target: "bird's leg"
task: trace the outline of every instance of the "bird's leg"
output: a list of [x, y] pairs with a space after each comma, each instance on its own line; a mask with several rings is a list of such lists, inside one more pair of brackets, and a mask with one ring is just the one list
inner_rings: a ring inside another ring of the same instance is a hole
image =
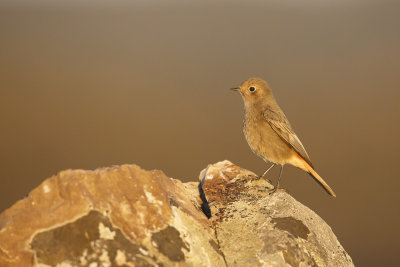
[[273, 163], [264, 173], [260, 178], [264, 178], [264, 176], [277, 164]]
[[281, 177], [283, 169], [283, 165], [281, 165], [280, 173], [279, 173], [277, 185], [274, 187], [273, 192], [273, 193], [276, 192], [279, 187]]

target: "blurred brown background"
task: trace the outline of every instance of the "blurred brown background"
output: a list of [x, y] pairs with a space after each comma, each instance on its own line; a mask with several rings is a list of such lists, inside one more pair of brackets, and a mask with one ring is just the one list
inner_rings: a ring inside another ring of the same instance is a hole
[[[253, 75], [267, 79], [277, 99], [309, 153], [318, 171], [336, 191], [338, 198], [333, 200], [306, 174], [292, 167], [285, 167], [282, 186], [300, 201], [315, 211], [329, 223], [357, 266], [395, 266], [398, 261], [400, 182], [398, 173], [400, 93], [400, 1], [370, 1], [217, 1], [184, 3], [180, 1], [138, 1], [134, 3], [95, 1], [9, 1], [0, 1], [0, 180], [0, 211], [9, 207], [48, 177], [63, 169], [74, 168], [91, 169], [115, 164], [134, 163], [146, 169], [162, 169], [167, 175], [186, 181], [197, 181], [198, 174], [207, 164], [226, 159], [260, 174], [268, 167], [250, 151], [241, 132], [243, 105], [240, 96], [228, 90]], [[277, 169], [271, 175], [276, 182]]]

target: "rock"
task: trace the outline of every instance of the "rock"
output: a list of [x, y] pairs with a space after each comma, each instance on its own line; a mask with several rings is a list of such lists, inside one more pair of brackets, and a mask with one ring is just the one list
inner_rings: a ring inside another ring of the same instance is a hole
[[224, 261], [216, 245], [217, 241], [209, 222], [202, 212], [198, 204], [197, 183], [184, 183], [168, 177], [160, 171], [145, 171], [134, 165], [124, 165], [119, 167], [97, 169], [93, 171], [73, 170], [64, 171], [46, 180], [29, 194], [27, 198], [21, 200], [0, 215], [0, 266], [32, 266], [36, 264], [40, 266], [126, 266], [224, 266]]
[[168, 177], [160, 171], [146, 171], [135, 165], [125, 165], [98, 169], [93, 171], [75, 170], [64, 171], [46, 180], [25, 198], [19, 201], [0, 215], [0, 266], [160, 266], [353, 266], [351, 259], [341, 246], [327, 224], [313, 212], [282, 191], [269, 195], [273, 187], [265, 180], [259, 179], [252, 173], [238, 167], [226, 160], [207, 167], [200, 175], [201, 183], [184, 183]]
[[211, 215], [211, 219], [219, 245], [228, 266], [354, 266], [350, 257], [343, 248], [330, 228], [317, 214], [297, 201], [281, 189], [271, 195], [273, 186], [264, 179], [260, 179], [253, 173], [238, 167], [226, 160], [213, 165], [209, 165], [200, 175], [203, 193], [209, 204], [206, 210]]

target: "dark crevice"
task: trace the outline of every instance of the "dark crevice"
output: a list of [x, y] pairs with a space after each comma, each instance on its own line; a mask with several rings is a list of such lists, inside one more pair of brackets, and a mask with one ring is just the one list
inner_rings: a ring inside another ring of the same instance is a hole
[[[204, 175], [199, 184], [198, 187], [199, 192], [201, 200], [202, 200], [201, 208], [203, 212], [207, 217], [209, 220], [211, 217], [211, 212], [209, 204], [204, 193], [203, 187], [205, 180], [205, 179], [209, 165], [205, 171], [204, 170]], [[220, 242], [218, 238], [218, 234], [217, 231], [216, 226], [212, 226], [216, 239], [218, 248], [218, 252], [222, 257], [226, 266], [228, 266], [225, 256], [222, 250], [221, 249]]]
[[207, 217], [208, 219], [211, 218], [211, 212], [209, 204], [206, 198], [203, 190], [203, 186], [205, 181], [205, 179], [209, 166], [208, 166], [204, 172], [204, 175], [201, 180], [198, 186], [198, 188], [201, 200], [202, 200], [201, 207], [201, 208], [203, 212]]
[[202, 200], [201, 207], [201, 208], [203, 212], [207, 217], [208, 219], [211, 218], [211, 212], [209, 204], [205, 196], [202, 186], [202, 184], [204, 183], [200, 182], [198, 187], [201, 200]]

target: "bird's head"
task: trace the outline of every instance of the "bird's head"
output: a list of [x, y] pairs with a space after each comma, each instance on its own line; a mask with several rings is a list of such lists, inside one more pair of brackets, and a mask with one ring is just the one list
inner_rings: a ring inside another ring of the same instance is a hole
[[240, 86], [240, 87], [235, 88], [231, 88], [231, 90], [237, 91], [241, 94], [246, 105], [253, 104], [265, 101], [265, 99], [269, 98], [272, 94], [271, 90], [268, 85], [265, 81], [259, 78], [249, 78], [249, 79], [243, 82]]

